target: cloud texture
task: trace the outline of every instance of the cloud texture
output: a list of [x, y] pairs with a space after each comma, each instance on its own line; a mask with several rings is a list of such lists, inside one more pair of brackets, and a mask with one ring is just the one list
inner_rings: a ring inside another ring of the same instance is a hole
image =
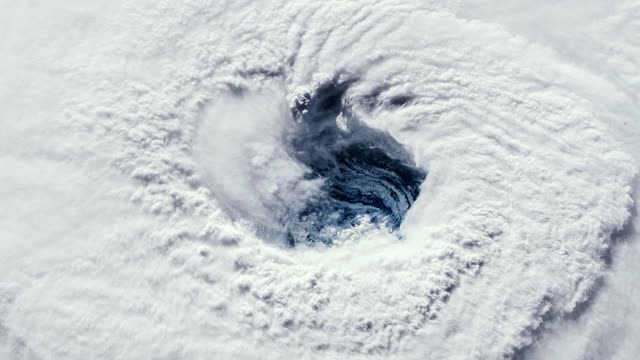
[[[634, 350], [608, 351], [615, 328], [601, 317], [621, 304], [623, 313], [637, 313], [618, 273], [633, 270], [632, 192], [638, 154], [633, 144], [637, 111], [637, 6], [622, 2], [610, 7], [589, 7], [567, 19], [545, 6], [532, 14], [526, 1], [498, 11], [474, 2], [368, 1], [287, 2], [186, 0], [179, 3], [150, 1], [70, 2], [58, 5], [4, 1], [7, 35], [1, 42], [5, 56], [0, 64], [3, 132], [0, 136], [0, 189], [6, 204], [0, 212], [0, 355], [11, 359], [162, 358], [365, 358], [498, 359], [563, 352], [579, 358], [627, 358]], [[282, 140], [296, 123], [291, 111], [297, 99], [329, 82], [356, 79], [345, 94], [354, 114], [366, 126], [386, 132], [407, 148], [418, 166], [429, 173], [419, 195], [396, 233], [367, 221], [336, 231], [334, 245], [286, 247], [278, 220], [301, 206], [321, 185], [303, 181], [305, 169]], [[568, 350], [552, 342], [570, 335], [585, 340]], [[582, 33], [594, 34], [583, 47], [574, 44]], [[630, 337], [635, 325], [627, 324], [620, 331]], [[613, 247], [619, 238], [629, 239], [624, 247]], [[575, 34], [561, 31], [575, 23]], [[552, 30], [535, 31], [541, 22]]]

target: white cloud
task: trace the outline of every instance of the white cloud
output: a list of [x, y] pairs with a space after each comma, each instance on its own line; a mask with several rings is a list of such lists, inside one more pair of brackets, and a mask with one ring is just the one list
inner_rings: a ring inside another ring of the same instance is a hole
[[[487, 5], [385, 1], [373, 5], [353, 2], [299, 3], [191, 1], [179, 3], [121, 2], [96, 7], [13, 5], [10, 35], [1, 46], [12, 54], [0, 66], [2, 74], [16, 73], [0, 86], [3, 98], [11, 99], [0, 112], [5, 130], [0, 147], [2, 194], [8, 206], [1, 212], [3, 272], [0, 276], [0, 340], [8, 357], [77, 358], [210, 358], [356, 357], [369, 353], [387, 356], [456, 359], [508, 357], [532, 344], [551, 319], [560, 319], [585, 301], [607, 268], [603, 258], [612, 238], [628, 218], [635, 151], [623, 125], [632, 121], [634, 88], [632, 34], [617, 42], [614, 52], [587, 58], [585, 54], [614, 38], [615, 23], [632, 33], [631, 7], [590, 6], [566, 19], [547, 6], [532, 14], [524, 1], [495, 14]], [[348, 92], [357, 115], [370, 126], [384, 129], [408, 147], [429, 175], [400, 232], [402, 240], [366, 224], [342, 232], [345, 242], [328, 249], [316, 247], [287, 248], [253, 229], [306, 194], [291, 187], [302, 171], [288, 156], [279, 136], [288, 124], [287, 106], [297, 96], [340, 74], [359, 80]], [[568, 336], [603, 339], [597, 351], [606, 351], [608, 332], [594, 332], [592, 324], [613, 306], [636, 311], [627, 301], [622, 278], [615, 275], [631, 263], [620, 260], [602, 294], [577, 328], [562, 324]], [[562, 52], [559, 47], [577, 39], [563, 31], [574, 25], [586, 30], [609, 29], [583, 48], [575, 45]], [[412, 100], [401, 107], [387, 106], [401, 95]], [[628, 259], [635, 245], [629, 244], [615, 258]], [[611, 11], [602, 23], [592, 18], [602, 11]], [[372, 97], [379, 107], [359, 106]], [[635, 325], [625, 323], [623, 334], [630, 334]], [[548, 28], [534, 36], [541, 20]], [[590, 351], [575, 347], [573, 355]]]

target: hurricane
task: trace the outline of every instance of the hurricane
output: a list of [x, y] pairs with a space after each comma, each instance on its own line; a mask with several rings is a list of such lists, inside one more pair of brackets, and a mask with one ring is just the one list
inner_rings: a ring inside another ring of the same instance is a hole
[[636, 206], [640, 145], [640, 4], [632, 0], [555, 2], [450, 0], [311, 1], [211, 0], [0, 1], [3, 30], [0, 39], [0, 165], [0, 193], [4, 201], [0, 216], [0, 359], [562, 359], [635, 359], [640, 357], [638, 315], [640, 241]]

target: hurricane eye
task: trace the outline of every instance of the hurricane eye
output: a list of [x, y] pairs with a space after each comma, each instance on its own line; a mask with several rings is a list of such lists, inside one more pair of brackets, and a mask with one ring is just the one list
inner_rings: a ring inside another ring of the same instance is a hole
[[[290, 246], [302, 242], [313, 242], [332, 243], [332, 234], [338, 229], [354, 226], [364, 218], [393, 230], [399, 227], [406, 213], [419, 195], [421, 184], [428, 174], [417, 166], [407, 150], [389, 134], [383, 131], [371, 128], [359, 121], [351, 110], [346, 95], [351, 82], [336, 83], [332, 82], [320, 86], [314, 94], [305, 96], [297, 103], [292, 112], [298, 126], [290, 141], [293, 157], [309, 169], [306, 179], [323, 180], [320, 192], [308, 200], [302, 209], [288, 225], [288, 239]], [[399, 102], [410, 101], [403, 98]]]

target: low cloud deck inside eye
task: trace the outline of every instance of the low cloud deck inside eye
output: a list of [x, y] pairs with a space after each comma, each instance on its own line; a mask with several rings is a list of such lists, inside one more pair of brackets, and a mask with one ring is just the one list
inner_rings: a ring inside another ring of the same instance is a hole
[[407, 150], [388, 133], [368, 127], [354, 117], [345, 95], [352, 82], [340, 83], [331, 82], [319, 87], [314, 94], [307, 94], [296, 102], [293, 112], [298, 127], [290, 142], [293, 156], [309, 168], [308, 179], [323, 179], [320, 193], [309, 199], [304, 207], [288, 225], [288, 239], [290, 245], [305, 241], [311, 242], [320, 241], [327, 244], [332, 242], [330, 230], [353, 226], [366, 214], [374, 223], [383, 223], [392, 230], [398, 228], [404, 216], [419, 194], [421, 183], [426, 179], [426, 172], [416, 166]]

